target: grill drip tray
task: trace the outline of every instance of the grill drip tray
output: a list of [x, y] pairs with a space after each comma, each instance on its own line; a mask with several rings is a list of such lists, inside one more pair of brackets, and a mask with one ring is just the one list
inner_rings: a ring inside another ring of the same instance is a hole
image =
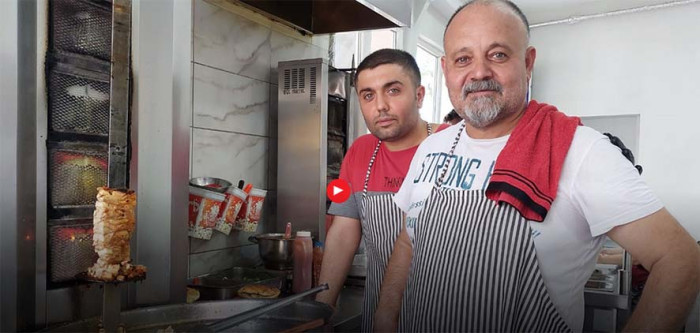
[[[121, 319], [127, 332], [152, 332], [169, 328], [176, 332], [208, 332], [205, 324], [229, 317], [274, 302], [270, 300], [241, 299], [235, 300], [204, 302], [189, 304], [180, 304], [142, 308], [121, 313]], [[300, 301], [290, 305], [245, 322], [231, 329], [232, 331], [255, 332], [276, 332], [295, 327], [314, 320], [322, 319], [327, 323], [332, 313], [332, 309], [325, 304], [313, 301]], [[98, 318], [92, 318], [48, 329], [44, 332], [96, 332], [100, 328]]]

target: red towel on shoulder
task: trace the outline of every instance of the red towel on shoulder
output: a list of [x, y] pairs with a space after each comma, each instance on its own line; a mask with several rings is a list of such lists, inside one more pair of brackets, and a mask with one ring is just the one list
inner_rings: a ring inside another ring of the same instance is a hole
[[572, 141], [576, 129], [581, 123], [579, 117], [570, 117], [559, 111], [553, 106], [539, 103], [533, 100], [529, 104], [497, 159], [486, 193], [488, 198], [497, 202], [505, 202], [515, 207], [521, 215], [530, 220], [542, 222], [546, 216], [556, 195], [560, 176], [564, 161]]

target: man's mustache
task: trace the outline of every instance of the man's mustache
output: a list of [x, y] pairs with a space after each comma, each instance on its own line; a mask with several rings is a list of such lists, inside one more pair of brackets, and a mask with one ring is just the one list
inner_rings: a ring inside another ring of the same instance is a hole
[[483, 80], [481, 81], [473, 81], [468, 84], [464, 85], [462, 91], [462, 97], [465, 98], [469, 93], [481, 91], [494, 91], [500, 93], [502, 92], [502, 87], [499, 83], [494, 80]]
[[387, 120], [392, 120], [396, 119], [396, 115], [392, 115], [387, 112], [380, 112], [379, 115], [374, 118], [375, 122]]

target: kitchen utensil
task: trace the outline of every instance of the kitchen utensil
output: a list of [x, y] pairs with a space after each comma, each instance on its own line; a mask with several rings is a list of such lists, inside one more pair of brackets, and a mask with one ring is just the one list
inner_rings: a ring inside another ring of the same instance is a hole
[[211, 177], [197, 177], [190, 179], [190, 185], [214, 191], [221, 193], [225, 193], [228, 188], [233, 184], [223, 179]]
[[293, 268], [293, 243], [294, 237], [287, 238], [286, 239], [282, 233], [270, 233], [266, 234], [261, 234], [249, 237], [249, 241], [258, 244], [259, 254], [263, 261], [266, 268], [277, 270], [289, 270]]
[[301, 293], [290, 296], [271, 304], [262, 306], [239, 314], [208, 325], [209, 328], [216, 332], [225, 330], [238, 325], [244, 322], [262, 315], [276, 309], [284, 307], [302, 299], [305, 297], [328, 289], [328, 284], [324, 284]]

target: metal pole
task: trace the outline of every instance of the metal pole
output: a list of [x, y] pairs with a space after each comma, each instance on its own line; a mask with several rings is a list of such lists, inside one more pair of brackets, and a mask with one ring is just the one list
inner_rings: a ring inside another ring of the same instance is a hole
[[113, 333], [117, 332], [121, 320], [120, 316], [121, 296], [118, 283], [103, 283], [103, 288], [102, 321], [103, 329], [108, 333]]
[[114, 188], [128, 188], [128, 162], [129, 104], [130, 48], [131, 22], [131, 0], [114, 0], [112, 7], [112, 40], [110, 94], [110, 108], [108, 174], [108, 186]]

